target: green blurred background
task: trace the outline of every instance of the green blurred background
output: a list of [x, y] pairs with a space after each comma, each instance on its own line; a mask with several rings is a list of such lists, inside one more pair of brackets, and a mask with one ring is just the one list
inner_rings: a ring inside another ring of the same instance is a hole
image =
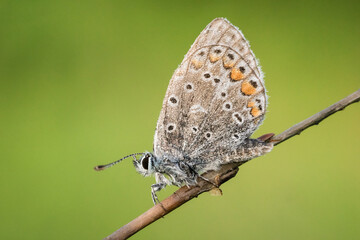
[[[360, 1], [101, 1], [0, 1], [0, 62], [1, 158], [0, 239], [101, 239], [151, 207], [150, 187], [155, 178], [144, 178], [136, 173], [130, 159], [104, 172], [93, 172], [93, 166], [113, 161], [127, 154], [152, 149], [154, 129], [169, 79], [200, 31], [215, 17], [226, 17], [242, 30], [263, 67], [270, 100], [266, 121], [254, 136], [270, 132], [278, 133], [341, 99], [359, 88], [360, 27]], [[224, 194], [221, 198], [204, 194], [138, 233], [135, 239], [360, 239], [360, 157], [359, 136], [360, 104], [354, 104], [314, 127], [276, 147], [271, 153], [242, 166], [238, 175], [222, 187]], [[171, 194], [176, 188], [171, 186], [158, 195], [162, 199]]]

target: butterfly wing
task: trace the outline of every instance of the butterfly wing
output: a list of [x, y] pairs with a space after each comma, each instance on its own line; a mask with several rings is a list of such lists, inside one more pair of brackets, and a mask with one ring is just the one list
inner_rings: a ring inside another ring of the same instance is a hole
[[171, 160], [202, 159], [206, 161], [214, 161], [235, 150], [247, 138], [253, 133], [263, 120], [267, 104], [266, 92], [260, 67], [246, 40], [240, 31], [228, 21], [222, 18], [217, 18], [210, 23], [201, 33], [186, 55], [170, 81], [163, 103], [162, 109], [158, 120], [154, 140], [154, 155], [159, 158], [167, 158]]

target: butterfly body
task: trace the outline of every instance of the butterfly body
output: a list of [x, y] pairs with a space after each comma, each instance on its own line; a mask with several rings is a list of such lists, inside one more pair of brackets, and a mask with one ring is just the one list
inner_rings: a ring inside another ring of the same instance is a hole
[[145, 176], [155, 175], [156, 184], [151, 185], [151, 190], [153, 202], [157, 201], [156, 193], [168, 185], [180, 186], [185, 185], [191, 186], [197, 184], [197, 178], [206, 172], [219, 169], [221, 165], [236, 162], [242, 163], [271, 151], [273, 144], [249, 138], [263, 121], [267, 106], [267, 97], [262, 74], [260, 67], [248, 43], [239, 29], [223, 18], [216, 18], [202, 31], [184, 58], [171, 79], [165, 96], [155, 132], [153, 153], [142, 153], [139, 161], [135, 156], [141, 153], [129, 155], [111, 164], [97, 166], [95, 170], [101, 170], [111, 166], [130, 156], [134, 156], [134, 166], [139, 173]]
[[196, 185], [196, 180], [202, 173], [212, 170], [216, 170], [223, 164], [234, 162], [245, 162], [272, 150], [272, 144], [249, 138], [262, 122], [267, 106], [267, 98], [262, 74], [259, 65], [246, 40], [240, 31], [224, 18], [217, 18], [210, 23], [199, 36], [186, 55], [170, 81], [163, 103], [154, 138], [154, 153], [146, 153], [138, 160], [134, 160], [134, 164], [138, 172], [146, 176], [154, 174], [157, 183], [152, 186], [152, 196], [154, 203], [157, 198], [155, 193], [170, 184], [178, 186], [184, 185]]

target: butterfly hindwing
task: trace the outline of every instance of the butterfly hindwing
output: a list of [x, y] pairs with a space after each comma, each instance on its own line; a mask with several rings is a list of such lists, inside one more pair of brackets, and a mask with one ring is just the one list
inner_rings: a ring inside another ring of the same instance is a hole
[[[263, 120], [266, 109], [267, 101], [263, 79], [258, 63], [247, 42], [240, 31], [225, 19], [219, 18], [212, 21], [201, 33], [186, 55], [183, 61], [172, 77], [165, 96], [162, 109], [158, 120], [154, 143], [154, 153], [156, 157], [181, 160], [192, 159], [202, 159], [206, 161], [221, 161], [221, 158], [229, 157], [238, 147], [247, 138], [253, 133]], [[225, 151], [228, 156], [220, 155]]]

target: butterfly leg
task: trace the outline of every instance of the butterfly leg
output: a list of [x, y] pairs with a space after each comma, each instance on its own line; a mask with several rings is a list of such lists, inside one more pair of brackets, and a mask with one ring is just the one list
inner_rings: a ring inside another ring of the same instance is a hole
[[166, 187], [167, 184], [165, 183], [156, 183], [151, 186], [151, 192], [152, 200], [154, 204], [155, 205], [160, 202], [157, 197], [156, 192], [157, 192]]
[[153, 184], [151, 187], [151, 194], [154, 205], [156, 205], [157, 202], [160, 202], [157, 197], [156, 192], [157, 192], [165, 188], [166, 186], [171, 184], [171, 181], [164, 176], [163, 174], [159, 173], [155, 173], [155, 176], [156, 184]]

